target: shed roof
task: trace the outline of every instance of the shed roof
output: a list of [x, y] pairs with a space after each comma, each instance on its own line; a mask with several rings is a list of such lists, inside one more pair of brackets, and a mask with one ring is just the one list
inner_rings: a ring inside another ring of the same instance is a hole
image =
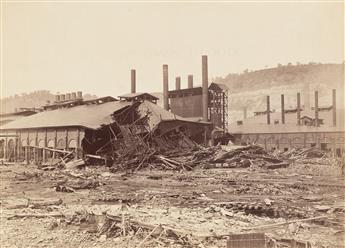
[[54, 110], [41, 112], [34, 115], [28, 116], [6, 124], [0, 127], [3, 129], [19, 129], [40, 128], [57, 127], [76, 126], [80, 126], [92, 129], [96, 129], [104, 125], [110, 124], [112, 122], [111, 115], [112, 113], [125, 107], [132, 103], [126, 102], [114, 101], [102, 104], [96, 105], [82, 105], [71, 108], [58, 109]]
[[98, 103], [96, 104], [102, 103], [114, 101], [118, 101], [117, 99], [111, 96], [107, 96], [103, 97], [87, 100], [82, 101], [86, 104], [93, 103]]
[[160, 99], [148, 93], [128, 93], [130, 94], [126, 94], [119, 96], [120, 99], [124, 99], [131, 100], [138, 98], [141, 98], [151, 100], [156, 100]]

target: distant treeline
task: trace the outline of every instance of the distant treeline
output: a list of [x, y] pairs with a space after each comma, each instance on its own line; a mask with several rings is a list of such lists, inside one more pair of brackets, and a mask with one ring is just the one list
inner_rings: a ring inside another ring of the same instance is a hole
[[[34, 107], [38, 108], [44, 105], [49, 101], [53, 102], [55, 99], [55, 94], [54, 94], [47, 90], [37, 90], [39, 91], [35, 91], [28, 93], [16, 94], [13, 96], [8, 97], [0, 99], [1, 108], [1, 112], [4, 113], [9, 113], [14, 112], [16, 108], [29, 107]], [[84, 99], [88, 99], [97, 98], [97, 95], [85, 94], [83, 96]]]
[[301, 64], [297, 62], [296, 65], [289, 64], [285, 65], [278, 64], [277, 66], [278, 67], [254, 71], [245, 70], [243, 73], [237, 74], [229, 74], [224, 78], [218, 76], [215, 80], [216, 82], [226, 84], [232, 92], [242, 91], [240, 90], [250, 91], [270, 88], [271, 87], [286, 85], [305, 84], [310, 84], [312, 87], [326, 84], [330, 87], [337, 88], [342, 87], [344, 83], [344, 64], [324, 64], [311, 62], [308, 64]]

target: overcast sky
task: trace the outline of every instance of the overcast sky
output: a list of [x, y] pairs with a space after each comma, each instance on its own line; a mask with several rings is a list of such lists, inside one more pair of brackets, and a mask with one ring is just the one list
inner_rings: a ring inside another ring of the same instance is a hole
[[174, 88], [175, 76], [182, 76], [182, 87], [187, 87], [187, 74], [193, 74], [196, 82], [201, 81], [201, 54], [208, 54], [209, 66], [209, 77], [225, 76], [229, 73], [241, 72], [247, 68], [251, 70], [274, 66], [278, 63], [298, 62], [305, 63], [312, 61], [326, 63], [341, 63], [344, 59], [344, 3], [140, 3], [14, 3], [7, 2], [2, 4], [1, 22], [2, 26], [2, 97], [42, 89], [63, 93], [80, 90], [102, 96], [108, 95], [117, 96], [130, 91], [130, 69], [135, 68], [137, 72], [137, 92], [153, 92], [162, 91], [162, 64], [168, 64], [170, 88]]

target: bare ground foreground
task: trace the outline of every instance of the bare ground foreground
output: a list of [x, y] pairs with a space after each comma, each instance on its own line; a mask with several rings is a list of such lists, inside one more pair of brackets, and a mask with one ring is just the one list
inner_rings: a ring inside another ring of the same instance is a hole
[[195, 169], [191, 171], [181, 171], [143, 170], [135, 172], [124, 172], [110, 173], [109, 168], [102, 166], [87, 166], [82, 169], [65, 169], [43, 170], [33, 165], [9, 164], [0, 166], [1, 186], [1, 247], [226, 247], [228, 235], [242, 233], [265, 233], [269, 242], [266, 247], [296, 247], [287, 245], [293, 240], [310, 243], [312, 247], [344, 247], [344, 179], [339, 166], [316, 163], [292, 163], [289, 167], [272, 170], [260, 168], [231, 168]]

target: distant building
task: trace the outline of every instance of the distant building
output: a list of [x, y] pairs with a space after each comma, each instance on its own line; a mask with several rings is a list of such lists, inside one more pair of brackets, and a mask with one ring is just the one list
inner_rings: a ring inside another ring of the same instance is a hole
[[[284, 116], [281, 112], [265, 111], [258, 111], [259, 114], [253, 116], [253, 117], [238, 121], [234, 123], [230, 124], [229, 130], [237, 139], [247, 143], [253, 143], [261, 145], [269, 150], [279, 149], [280, 150], [287, 150], [300, 147], [317, 147], [324, 150], [332, 151], [334, 155], [341, 156], [345, 156], [345, 132], [344, 109], [336, 109], [334, 105], [325, 107], [318, 107], [318, 111], [313, 110], [303, 110], [302, 108], [288, 109], [284, 110]], [[333, 91], [333, 101], [335, 104], [335, 91]], [[272, 118], [273, 123], [267, 123]]]

